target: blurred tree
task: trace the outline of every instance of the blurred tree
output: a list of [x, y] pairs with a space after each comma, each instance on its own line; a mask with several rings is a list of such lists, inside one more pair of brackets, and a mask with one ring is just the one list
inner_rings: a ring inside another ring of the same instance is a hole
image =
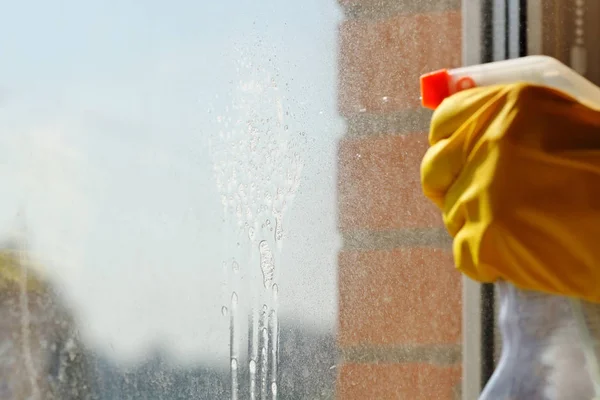
[[78, 399], [92, 399], [90, 387], [91, 372], [78, 337], [78, 333], [72, 317], [49, 282], [43, 279], [37, 269], [33, 268], [25, 247], [17, 240], [0, 247], [0, 374], [3, 378], [0, 384], [0, 399], [23, 399], [27, 398], [36, 400], [57, 399], [63, 400]]

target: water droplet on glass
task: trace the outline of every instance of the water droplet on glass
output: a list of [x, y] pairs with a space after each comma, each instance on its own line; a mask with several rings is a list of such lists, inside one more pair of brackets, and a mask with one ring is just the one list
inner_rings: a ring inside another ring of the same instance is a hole
[[221, 312], [223, 316], [227, 316], [228, 314], [228, 308], [225, 306], [223, 306], [221, 310]]
[[267, 242], [264, 240], [259, 243], [260, 263], [260, 267], [263, 274], [263, 283], [265, 288], [269, 288], [273, 280], [275, 268], [273, 255], [271, 250]]
[[275, 241], [279, 241], [283, 239], [283, 235], [282, 218], [280, 213], [278, 213], [275, 218]]
[[255, 235], [255, 231], [254, 228], [250, 227], [248, 231], [248, 236], [250, 240], [254, 240]]
[[234, 260], [232, 263], [232, 270], [237, 273], [238, 271], [239, 273], [240, 267], [238, 262]]
[[257, 373], [256, 372], [256, 364], [255, 360], [250, 360], [249, 365], [249, 370], [251, 374]]
[[231, 297], [231, 301], [233, 305], [237, 304], [238, 302], [238, 296], [236, 292], [233, 292]]
[[235, 371], [236, 369], [237, 371], [238, 365], [237, 359], [233, 358], [231, 360], [231, 369]]
[[285, 125], [284, 127], [284, 131], [285, 129], [287, 132], [288, 128], [288, 125]]
[[276, 399], [277, 393], [277, 384], [274, 382], [272, 382], [271, 387], [271, 391], [274, 399], [275, 397]]

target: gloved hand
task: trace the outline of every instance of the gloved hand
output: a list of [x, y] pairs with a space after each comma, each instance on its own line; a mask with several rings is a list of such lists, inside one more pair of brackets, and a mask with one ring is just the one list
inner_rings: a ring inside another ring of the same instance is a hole
[[600, 303], [600, 112], [556, 90], [522, 83], [470, 89], [456, 94], [446, 99], [434, 113], [429, 136], [430, 146], [421, 164], [422, 191], [442, 210], [445, 225], [454, 239], [453, 248], [456, 267], [471, 278], [481, 282], [508, 281], [520, 288], [576, 297]]

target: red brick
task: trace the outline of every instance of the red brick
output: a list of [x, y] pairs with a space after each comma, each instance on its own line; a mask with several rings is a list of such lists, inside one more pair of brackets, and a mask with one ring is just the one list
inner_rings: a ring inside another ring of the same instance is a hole
[[447, 11], [435, 13], [404, 15], [386, 19], [368, 20], [347, 20], [340, 26], [339, 85], [339, 107], [342, 114], [346, 116], [360, 112], [382, 113], [419, 107], [419, 77], [422, 73], [441, 68], [459, 66], [461, 61], [461, 17], [459, 11]]
[[394, 399], [403, 400], [453, 400], [455, 396], [455, 389], [460, 382], [461, 376], [460, 366], [440, 366], [412, 363], [414, 364], [348, 364], [342, 366], [338, 376], [337, 393], [337, 398], [347, 400], [390, 400]]
[[411, 344], [415, 345], [438, 344], [456, 344], [460, 343], [461, 317], [461, 285], [459, 272], [454, 269], [451, 252], [447, 250], [423, 247], [390, 250], [366, 251], [342, 251], [339, 256], [339, 319], [338, 342], [341, 347], [355, 346], [363, 344], [382, 345]]
[[364, 4], [369, 5], [376, 4], [377, 1], [380, 1], [378, 0], [360, 0], [362, 1], [356, 0], [338, 0], [338, 3], [343, 6], [347, 6], [357, 4]]
[[358, 229], [385, 230], [403, 228], [425, 228], [442, 226], [441, 213], [422, 193], [420, 182], [420, 162], [427, 148], [427, 136], [423, 134], [404, 135], [370, 136], [357, 139], [344, 139], [339, 144], [338, 181], [339, 226], [342, 231]]

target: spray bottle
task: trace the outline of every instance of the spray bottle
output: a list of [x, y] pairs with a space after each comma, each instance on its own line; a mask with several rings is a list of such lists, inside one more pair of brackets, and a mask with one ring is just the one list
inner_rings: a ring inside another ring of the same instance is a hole
[[[479, 400], [513, 399], [578, 400], [600, 399], [600, 305], [572, 298], [519, 289], [508, 282], [499, 282], [495, 284], [499, 299], [498, 323], [502, 336], [502, 354], [496, 369], [481, 395]], [[536, 55], [484, 64], [431, 72], [421, 77], [421, 98], [423, 106], [432, 109], [437, 108], [445, 98], [459, 91], [482, 86], [523, 82], [545, 86], [560, 90], [585, 103], [600, 106], [600, 88], [554, 58]]]

